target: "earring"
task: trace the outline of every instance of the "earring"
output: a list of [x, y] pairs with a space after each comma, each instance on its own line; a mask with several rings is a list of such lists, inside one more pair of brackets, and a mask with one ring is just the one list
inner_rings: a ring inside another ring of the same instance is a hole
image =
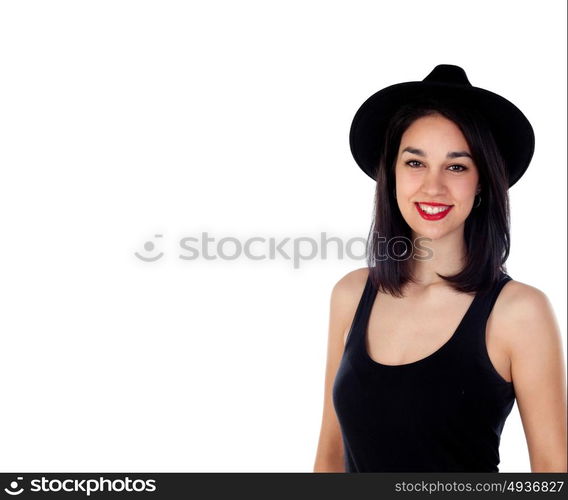
[[476, 205], [475, 204], [473, 208], [478, 208], [480, 206], [481, 202], [481, 197], [480, 195], [476, 195], [478, 196], [478, 203]]

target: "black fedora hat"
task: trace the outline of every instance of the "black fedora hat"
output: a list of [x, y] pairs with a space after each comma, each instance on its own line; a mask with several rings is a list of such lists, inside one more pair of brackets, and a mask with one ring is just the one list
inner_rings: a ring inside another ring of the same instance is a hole
[[355, 160], [362, 170], [372, 178], [376, 180], [376, 170], [382, 150], [386, 128], [392, 115], [403, 105], [411, 101], [423, 98], [436, 98], [470, 107], [482, 115], [489, 126], [499, 149], [505, 161], [509, 176], [509, 187], [516, 183], [526, 171], [533, 156], [535, 140], [533, 128], [524, 114], [512, 103], [503, 97], [488, 90], [471, 85], [464, 70], [459, 66], [447, 64], [439, 64], [423, 80], [400, 83], [386, 87], [369, 97], [358, 109], [351, 124], [349, 139], [351, 151]]

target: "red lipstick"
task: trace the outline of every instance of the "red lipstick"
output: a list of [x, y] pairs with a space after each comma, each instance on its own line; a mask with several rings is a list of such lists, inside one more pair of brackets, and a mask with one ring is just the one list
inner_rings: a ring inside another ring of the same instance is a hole
[[449, 208], [443, 211], [436, 214], [429, 214], [423, 211], [420, 207], [419, 203], [416, 201], [415, 205], [419, 214], [420, 214], [423, 219], [433, 221], [442, 219], [450, 212], [454, 205], [448, 205], [440, 203], [430, 202], [423, 202], [425, 203], [420, 202], [421, 204], [426, 205], [438, 207], [438, 206], [447, 207]]

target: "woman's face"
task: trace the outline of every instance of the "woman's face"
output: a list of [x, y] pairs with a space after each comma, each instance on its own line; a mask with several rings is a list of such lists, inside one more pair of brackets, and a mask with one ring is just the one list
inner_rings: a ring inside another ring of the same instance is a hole
[[[463, 230], [463, 225], [472, 209], [478, 186], [479, 177], [478, 170], [471, 157], [471, 152], [465, 138], [457, 125], [441, 115], [437, 114], [419, 118], [412, 123], [402, 135], [395, 168], [397, 202], [402, 215], [413, 231], [413, 238], [423, 236], [436, 240], [457, 230]], [[428, 202], [444, 204], [451, 207], [441, 216], [422, 214], [418, 204]]]

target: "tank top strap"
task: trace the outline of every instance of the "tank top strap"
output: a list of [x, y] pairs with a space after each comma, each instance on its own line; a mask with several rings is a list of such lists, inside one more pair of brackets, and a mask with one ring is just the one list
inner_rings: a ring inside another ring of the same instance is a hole
[[352, 344], [360, 339], [356, 338], [364, 335], [369, 318], [371, 309], [377, 292], [373, 286], [369, 274], [359, 301], [345, 345], [345, 349], [348, 350]]
[[479, 297], [476, 297], [476, 307], [475, 314], [472, 314], [471, 321], [477, 322], [481, 322], [481, 325], [484, 326], [502, 289], [505, 284], [512, 279], [508, 274], [502, 271], [498, 280], [492, 285], [488, 291], [483, 292], [479, 292]]
[[481, 360], [482, 366], [489, 371], [494, 371], [487, 355], [486, 338], [486, 327], [488, 319], [492, 311], [499, 294], [506, 283], [512, 279], [508, 274], [501, 272], [500, 278], [494, 282], [490, 289], [483, 292], [479, 292], [475, 297], [473, 306], [471, 311], [463, 325], [463, 330], [460, 334], [462, 344], [466, 345], [466, 352], [473, 353], [477, 353], [478, 359]]

